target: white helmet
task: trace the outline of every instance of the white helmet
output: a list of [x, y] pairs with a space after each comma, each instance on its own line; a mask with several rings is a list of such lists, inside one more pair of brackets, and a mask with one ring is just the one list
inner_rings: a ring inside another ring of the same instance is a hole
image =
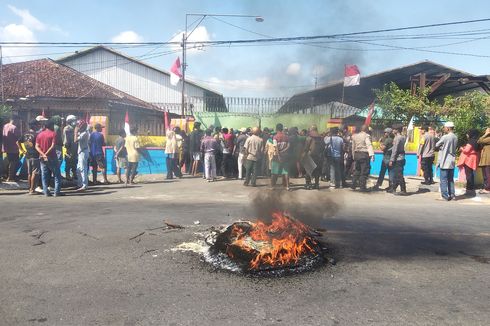
[[76, 121], [77, 120], [76, 116], [72, 115], [68, 115], [66, 119], [66, 122]]

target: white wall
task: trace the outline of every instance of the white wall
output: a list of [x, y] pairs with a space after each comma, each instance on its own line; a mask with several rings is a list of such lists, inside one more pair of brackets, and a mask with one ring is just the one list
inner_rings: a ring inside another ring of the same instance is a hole
[[[169, 110], [174, 111], [176, 107], [180, 107], [181, 99], [181, 82], [176, 86], [171, 86], [169, 75], [102, 49], [98, 49], [89, 53], [61, 62], [64, 64], [97, 80], [145, 101], [162, 107], [166, 103], [175, 105], [169, 105]], [[204, 98], [204, 90], [191, 84], [186, 83], [186, 96]], [[195, 109], [201, 111], [203, 108], [196, 107]]]

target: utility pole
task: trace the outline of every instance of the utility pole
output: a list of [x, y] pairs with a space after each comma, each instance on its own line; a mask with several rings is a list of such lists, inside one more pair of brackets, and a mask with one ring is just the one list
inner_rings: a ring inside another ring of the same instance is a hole
[[187, 15], [186, 18], [186, 26], [184, 34], [183, 32], [182, 43], [182, 80], [181, 101], [181, 112], [182, 118], [185, 118], [185, 78], [186, 64], [187, 66], [186, 59], [186, 48], [187, 28]]
[[3, 78], [3, 60], [2, 47], [0, 44], [0, 81], [1, 99], [1, 103], [3, 107], [4, 103], [4, 95]]

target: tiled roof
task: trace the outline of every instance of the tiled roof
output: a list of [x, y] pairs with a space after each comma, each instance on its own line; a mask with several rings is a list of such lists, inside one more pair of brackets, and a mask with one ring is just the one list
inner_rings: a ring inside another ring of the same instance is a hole
[[110, 100], [134, 106], [161, 111], [155, 106], [100, 82], [73, 69], [49, 59], [36, 60], [3, 65], [2, 75], [3, 75], [4, 94], [6, 99], [23, 97], [26, 98], [58, 98], [79, 100], [88, 99], [99, 99]]

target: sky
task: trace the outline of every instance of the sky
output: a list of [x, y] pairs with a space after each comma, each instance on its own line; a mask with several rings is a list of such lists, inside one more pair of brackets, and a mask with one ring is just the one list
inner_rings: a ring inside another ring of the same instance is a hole
[[[366, 0], [300, 0], [269, 1], [251, 0], [220, 1], [206, 0], [157, 1], [92, 0], [78, 1], [32, 0], [0, 0], [0, 42], [16, 41], [33, 42], [164, 42], [180, 40], [185, 29], [186, 14], [209, 14], [197, 27], [196, 22], [201, 16], [188, 15], [189, 30], [196, 28], [189, 38], [193, 42], [321, 35], [327, 35], [440, 23], [490, 18], [490, 0], [474, 0], [470, 2], [455, 0], [370, 1]], [[186, 72], [189, 79], [228, 96], [259, 97], [288, 97], [343, 78], [344, 64], [357, 64], [362, 76], [425, 60], [429, 60], [478, 75], [490, 73], [490, 21], [478, 23], [367, 35], [362, 37], [316, 40], [322, 43], [287, 42], [279, 44], [232, 44], [217, 46], [196, 45], [188, 51]], [[168, 71], [176, 58], [181, 55], [179, 45], [161, 45], [129, 46], [113, 45], [116, 50]], [[8, 63], [48, 57], [55, 59], [71, 54], [85, 47], [9, 47], [3, 46], [3, 63]], [[263, 22], [256, 22], [252, 17], [213, 17], [213, 13], [263, 16]]]

